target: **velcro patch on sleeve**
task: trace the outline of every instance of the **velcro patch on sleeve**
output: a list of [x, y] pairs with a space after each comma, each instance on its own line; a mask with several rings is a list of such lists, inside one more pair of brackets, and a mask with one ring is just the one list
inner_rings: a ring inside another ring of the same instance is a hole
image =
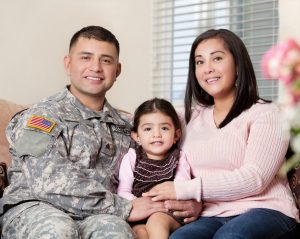
[[54, 127], [56, 123], [52, 120], [48, 118], [46, 118], [42, 116], [32, 115], [28, 122], [27, 121], [27, 126], [33, 128], [40, 129], [40, 130], [45, 132], [50, 133]]

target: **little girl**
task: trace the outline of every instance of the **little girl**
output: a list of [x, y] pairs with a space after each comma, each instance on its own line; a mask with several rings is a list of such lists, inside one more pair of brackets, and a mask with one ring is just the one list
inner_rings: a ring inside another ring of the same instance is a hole
[[[181, 135], [181, 125], [177, 114], [171, 103], [163, 99], [154, 98], [143, 103], [135, 111], [133, 126], [131, 135], [138, 145], [136, 149], [130, 149], [121, 162], [119, 174], [119, 179], [118, 194], [127, 199], [131, 200], [137, 197], [141, 197], [143, 193], [148, 191], [154, 186], [165, 181], [178, 180], [191, 180], [190, 167], [183, 152], [179, 150], [176, 144]], [[180, 226], [180, 218], [175, 218], [172, 214], [162, 213], [154, 213], [146, 221], [135, 223], [132, 227], [139, 239], [168, 239], [170, 233]]]

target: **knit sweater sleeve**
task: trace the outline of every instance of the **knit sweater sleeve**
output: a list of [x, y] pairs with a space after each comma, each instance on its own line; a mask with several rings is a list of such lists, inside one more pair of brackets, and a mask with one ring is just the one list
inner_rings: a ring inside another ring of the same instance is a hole
[[123, 157], [120, 167], [119, 174], [119, 183], [117, 191], [118, 195], [129, 200], [134, 200], [132, 199], [136, 198], [132, 193], [132, 187], [134, 179], [133, 171], [134, 171], [135, 164], [136, 160], [136, 155], [134, 149], [129, 149], [128, 153]]
[[[289, 136], [283, 126], [278, 112], [274, 106], [258, 112], [259, 114], [249, 116], [253, 118], [250, 122], [245, 119], [248, 131], [247, 134], [246, 144], [243, 157], [239, 159], [241, 166], [230, 169], [228, 166], [211, 168], [192, 168], [197, 175], [195, 179], [187, 182], [182, 182], [176, 186], [176, 191], [185, 191], [189, 184], [194, 185], [189, 187], [193, 188], [196, 184], [200, 184], [200, 196], [203, 200], [210, 201], [230, 201], [253, 196], [260, 194], [269, 186], [270, 186], [283, 162], [288, 145], [289, 140]], [[237, 127], [224, 137], [223, 142], [228, 141], [237, 134], [241, 134], [241, 130]], [[205, 155], [197, 155], [200, 157], [194, 160], [204, 160]], [[233, 152], [235, 147], [240, 147], [232, 144]], [[219, 158], [222, 162], [222, 156], [220, 152]], [[211, 160], [209, 158], [205, 160]]]
[[185, 181], [185, 180], [189, 180], [191, 179], [191, 175], [190, 166], [187, 160], [185, 153], [182, 150], [180, 153], [180, 156], [176, 172], [174, 180]]
[[[191, 179], [191, 175], [190, 166], [183, 151], [181, 151], [180, 157], [177, 169], [175, 176], [174, 182], [176, 194], [176, 199], [179, 200], [187, 200], [194, 199], [198, 201], [200, 201], [200, 190], [199, 183], [194, 183]], [[189, 183], [189, 187], [183, 187], [177, 186], [182, 184], [180, 183], [184, 181], [184, 185], [186, 186], [187, 183]]]

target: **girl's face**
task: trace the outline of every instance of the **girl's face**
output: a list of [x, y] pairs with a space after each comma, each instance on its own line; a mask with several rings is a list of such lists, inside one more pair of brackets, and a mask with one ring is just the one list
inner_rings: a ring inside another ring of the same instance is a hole
[[234, 99], [235, 93], [235, 83], [237, 74], [237, 70], [235, 64], [234, 59], [230, 51], [225, 48], [223, 40], [218, 38], [212, 38], [200, 42], [195, 51], [195, 72], [197, 80], [200, 86], [210, 95], [216, 100], [219, 99], [226, 99], [230, 98]]
[[149, 159], [159, 160], [164, 159], [168, 153], [169, 149], [173, 146], [180, 137], [180, 130], [175, 128], [172, 119], [168, 116], [160, 112], [147, 113], [149, 114], [142, 115], [139, 121], [139, 125], [137, 131], [132, 133], [132, 136], [137, 143], [142, 146], [147, 155]]

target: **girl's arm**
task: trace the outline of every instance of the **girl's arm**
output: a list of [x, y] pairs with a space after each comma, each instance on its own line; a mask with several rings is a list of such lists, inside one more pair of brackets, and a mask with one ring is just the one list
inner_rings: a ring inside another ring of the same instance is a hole
[[136, 159], [136, 155], [134, 149], [129, 149], [128, 153], [123, 157], [120, 167], [119, 174], [119, 183], [117, 191], [118, 195], [129, 200], [132, 200], [136, 198], [132, 193], [132, 187], [134, 179], [133, 173], [135, 165]]

